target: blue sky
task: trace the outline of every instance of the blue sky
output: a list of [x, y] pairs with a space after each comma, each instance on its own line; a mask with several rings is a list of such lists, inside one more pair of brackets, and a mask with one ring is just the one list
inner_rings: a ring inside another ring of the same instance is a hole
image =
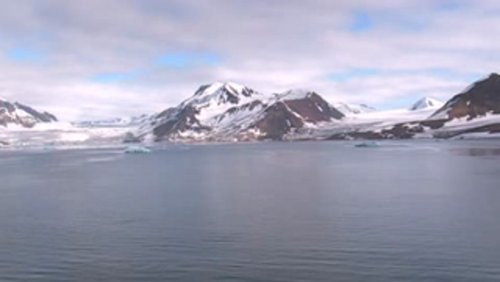
[[495, 27], [500, 25], [500, 2], [488, 0], [469, 1], [425, 0], [392, 0], [286, 1], [271, 0], [241, 1], [215, 0], [203, 2], [193, 0], [151, 1], [127, 0], [49, 1], [24, 0], [15, 2], [4, 1], [0, 10], [0, 96], [54, 111], [63, 119], [132, 115], [156, 111], [176, 104], [193, 94], [199, 85], [217, 81], [235, 81], [263, 92], [279, 92], [294, 88], [309, 88], [321, 94], [328, 100], [368, 104], [382, 109], [400, 107], [426, 96], [446, 100], [477, 79], [497, 71], [500, 64], [500, 30]]
[[371, 14], [365, 11], [355, 11], [357, 12], [353, 12], [353, 22], [350, 27], [351, 32], [362, 32], [370, 30], [374, 28], [375, 28], [375, 22]]
[[182, 69], [183, 68], [192, 68], [202, 66], [216, 66], [221, 64], [221, 58], [216, 54], [209, 52], [173, 52], [171, 53], [167, 53], [161, 56], [157, 60], [158, 64], [165, 67]]
[[132, 72], [111, 72], [109, 73], [100, 73], [92, 76], [90, 79], [92, 82], [106, 84], [115, 83], [121, 83], [129, 81], [133, 81], [133, 80], [138, 78], [139, 74], [140, 73]]
[[33, 49], [31, 47], [25, 46], [21, 46], [23, 47], [15, 47], [7, 50], [6, 53], [7, 58], [12, 61], [18, 63], [26, 63], [35, 64], [43, 62], [45, 60], [45, 56], [43, 52], [39, 50]]

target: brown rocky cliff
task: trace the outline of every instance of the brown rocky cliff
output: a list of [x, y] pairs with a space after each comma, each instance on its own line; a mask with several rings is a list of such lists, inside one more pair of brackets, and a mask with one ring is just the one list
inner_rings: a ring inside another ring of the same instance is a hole
[[500, 114], [500, 75], [493, 73], [487, 78], [473, 84], [472, 87], [463, 93], [456, 95], [441, 108], [432, 115], [431, 118], [447, 113], [447, 118], [450, 119], [466, 117], [469, 120], [473, 119], [479, 116], [483, 116], [490, 113], [496, 114]]

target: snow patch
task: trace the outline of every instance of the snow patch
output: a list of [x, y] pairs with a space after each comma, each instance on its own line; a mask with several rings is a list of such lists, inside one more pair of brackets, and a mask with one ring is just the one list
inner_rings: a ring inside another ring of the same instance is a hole
[[368, 106], [364, 104], [350, 104], [341, 102], [337, 102], [332, 104], [333, 107], [342, 113], [346, 116], [348, 116], [367, 113], [375, 112], [376, 110], [375, 108]]
[[305, 89], [292, 89], [280, 94], [275, 94], [277, 98], [284, 100], [297, 100], [306, 98], [316, 92]]

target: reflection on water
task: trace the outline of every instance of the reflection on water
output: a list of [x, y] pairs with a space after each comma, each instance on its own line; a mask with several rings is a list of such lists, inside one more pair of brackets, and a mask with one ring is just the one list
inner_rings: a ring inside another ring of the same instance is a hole
[[453, 148], [449, 150], [451, 151], [450, 152], [456, 155], [469, 156], [481, 157], [488, 156], [500, 156], [500, 148]]

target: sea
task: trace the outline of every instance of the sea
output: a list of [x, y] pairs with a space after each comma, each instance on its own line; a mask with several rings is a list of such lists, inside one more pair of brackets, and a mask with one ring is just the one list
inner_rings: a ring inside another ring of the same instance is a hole
[[416, 140], [412, 141], [385, 141], [360, 147], [357, 141], [307, 142], [275, 142], [195, 145], [169, 144], [153, 147], [149, 154], [125, 154], [122, 147], [103, 148], [0, 151], [0, 281], [287, 281], [483, 281], [500, 281], [500, 140], [462, 140], [448, 141]]

